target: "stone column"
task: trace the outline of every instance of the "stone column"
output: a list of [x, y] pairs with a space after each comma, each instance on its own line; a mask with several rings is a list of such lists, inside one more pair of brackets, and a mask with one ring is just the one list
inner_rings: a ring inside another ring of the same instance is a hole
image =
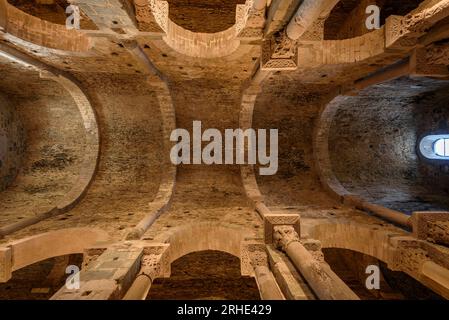
[[[300, 240], [300, 219], [299, 215], [291, 214], [267, 214], [264, 218], [264, 223], [265, 243], [272, 244], [276, 248], [285, 252], [301, 275], [305, 278], [308, 284], [319, 299], [328, 300], [358, 300], [358, 297], [352, 291], [331, 269], [324, 261], [319, 246], [315, 245], [319, 241], [311, 241], [310, 239]], [[306, 241], [313, 254], [302, 244], [302, 241]]]
[[262, 300], [286, 300], [278, 285], [274, 276], [269, 268], [266, 250], [266, 244], [254, 241], [248, 241], [243, 243], [241, 250], [242, 250], [241, 257], [242, 275], [254, 276], [256, 280]]
[[285, 299], [279, 288], [275, 279], [272, 273], [267, 266], [261, 265], [254, 268], [256, 280], [258, 284], [261, 297], [264, 300], [285, 300]]
[[317, 261], [307, 249], [300, 242], [299, 236], [292, 226], [275, 226], [273, 235], [276, 247], [284, 251], [304, 277], [315, 293], [320, 299], [327, 300], [358, 300], [359, 298], [355, 294], [331, 269], [327, 264]]
[[145, 300], [148, 294], [154, 279], [163, 276], [168, 276], [170, 272], [170, 265], [168, 259], [167, 250], [168, 246], [155, 246], [153, 247], [148, 247], [144, 249], [144, 254], [141, 260], [141, 267], [134, 281], [123, 298], [123, 300]]
[[127, 292], [123, 299], [124, 300], [145, 300], [151, 287], [153, 281], [150, 276], [144, 273], [143, 273], [139, 275], [138, 275], [130, 288]]
[[258, 11], [264, 10], [265, 9], [267, 4], [267, 0], [254, 0], [253, 4], [253, 8]]
[[287, 26], [286, 31], [287, 36], [292, 40], [298, 40], [307, 30], [319, 17], [323, 15], [327, 15], [338, 2], [340, 0], [304, 0], [300, 7], [298, 9], [294, 17]]
[[409, 227], [411, 226], [410, 216], [407, 215], [401, 212], [386, 208], [382, 206], [371, 203], [368, 202], [358, 196], [354, 195], [345, 195], [343, 198], [343, 203], [347, 205], [353, 206], [359, 209], [371, 212], [375, 215], [402, 226]]

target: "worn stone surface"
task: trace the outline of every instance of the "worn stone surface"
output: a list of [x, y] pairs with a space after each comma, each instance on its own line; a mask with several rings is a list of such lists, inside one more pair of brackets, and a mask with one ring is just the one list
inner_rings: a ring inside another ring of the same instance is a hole
[[[84, 114], [67, 91], [47, 75], [62, 70], [73, 77], [91, 102], [100, 136], [98, 165], [92, 181], [70, 211], [23, 228], [1, 239], [2, 246], [47, 232], [52, 240], [66, 228], [84, 227], [96, 235], [100, 229], [108, 241], [75, 251], [86, 253], [83, 272], [88, 278], [80, 292], [65, 296], [80, 299], [119, 299], [140, 269], [139, 250], [131, 259], [122, 245], [129, 234], [147, 244], [162, 243], [169, 248], [164, 258], [164, 276], [168, 277], [171, 263], [172, 277], [156, 281], [149, 297], [259, 299], [254, 280], [240, 277], [240, 271], [252, 276], [254, 265], [268, 263], [261, 255], [249, 259], [242, 243], [258, 243], [263, 253], [264, 237], [272, 226], [264, 226], [263, 216], [301, 216], [301, 230], [296, 239], [313, 252], [314, 264], [323, 263], [321, 249], [338, 248], [360, 252], [386, 264], [383, 273], [399, 289], [403, 272], [448, 297], [449, 289], [435, 282], [435, 270], [448, 267], [447, 248], [425, 239], [416, 239], [408, 232], [342, 203], [342, 195], [351, 192], [370, 202], [408, 213], [417, 210], [441, 210], [447, 208], [447, 165], [423, 160], [416, 152], [417, 141], [423, 134], [447, 132], [447, 92], [445, 48], [448, 1], [341, 0], [335, 7], [318, 6], [324, 12], [312, 12], [316, 21], [306, 21], [306, 30], [297, 41], [288, 41], [285, 28], [301, 1], [268, 1], [268, 9], [253, 10], [253, 1], [202, 1], [54, 0], [42, 1], [0, 0], [0, 95], [0, 191], [0, 228], [45, 212], [69, 193], [79, 177], [88, 179], [83, 160], [91, 149]], [[182, 165], [175, 168], [168, 163], [169, 135], [174, 127], [191, 130], [194, 120], [202, 121], [203, 128], [235, 129], [239, 126], [279, 130], [279, 170], [274, 176], [258, 176], [259, 167], [242, 169], [237, 165]], [[358, 254], [337, 255], [327, 260], [349, 285], [361, 276]], [[306, 298], [313, 290], [301, 278], [284, 268], [275, 274], [290, 297]], [[382, 7], [381, 30], [366, 32], [364, 7], [372, 2]], [[66, 30], [64, 8], [70, 2], [82, 7], [81, 30]], [[402, 60], [402, 76], [437, 75], [440, 81], [403, 79], [379, 84], [372, 78], [383, 81]], [[17, 51], [11, 56], [11, 47], [43, 64], [43, 78]], [[145, 252], [148, 273], [158, 270], [156, 252]], [[339, 94], [359, 94], [355, 97], [339, 97], [334, 114], [325, 108]], [[42, 279], [44, 273], [34, 273], [32, 266], [24, 268], [24, 277]], [[329, 128], [328, 136], [318, 134], [324, 111]], [[346, 191], [331, 193], [329, 183], [338, 181]], [[357, 93], [363, 78], [375, 85]], [[406, 290], [419, 290], [415, 282], [407, 280]], [[348, 278], [342, 270], [347, 262], [353, 268]], [[428, 229], [437, 234], [444, 225], [434, 224]], [[285, 283], [294, 278], [298, 285], [292, 287]], [[364, 298], [391, 297], [365, 294]], [[34, 255], [20, 252], [24, 260]], [[19, 286], [20, 297], [28, 287]], [[440, 73], [432, 73], [435, 62]]]
[[330, 133], [329, 148], [334, 173], [347, 189], [370, 199], [389, 208], [409, 213], [426, 210], [445, 210], [448, 205], [447, 201], [449, 177], [444, 163], [437, 163], [423, 159], [419, 154], [417, 145], [421, 137], [428, 134], [435, 134], [446, 132], [448, 127], [447, 92], [447, 82], [417, 81], [402, 79], [373, 87], [360, 93], [358, 97], [347, 97], [338, 108]]
[[[255, 280], [250, 277], [242, 277], [240, 273], [240, 268], [238, 259], [226, 253], [214, 251], [207, 251], [189, 254], [173, 262], [172, 267], [172, 273], [170, 279], [156, 279], [153, 284], [147, 299], [167, 299], [171, 300], [188, 299], [217, 300], [217, 299], [236, 300], [256, 300], [260, 299], [259, 293]], [[207, 264], [207, 268], [203, 267]]]
[[15, 108], [4, 97], [0, 96], [0, 190], [6, 189], [15, 179], [19, 171], [25, 151], [25, 133]]

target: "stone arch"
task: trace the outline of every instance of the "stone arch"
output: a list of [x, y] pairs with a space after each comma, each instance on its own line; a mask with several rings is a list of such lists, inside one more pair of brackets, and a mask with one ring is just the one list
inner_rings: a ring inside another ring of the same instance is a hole
[[170, 263], [185, 255], [193, 252], [210, 250], [226, 252], [235, 256], [241, 258], [241, 244], [246, 238], [254, 235], [253, 231], [243, 228], [238, 228], [231, 226], [210, 222], [192, 224], [175, 228], [166, 233], [162, 237], [161, 242], [170, 242]]
[[336, 177], [332, 169], [332, 166], [329, 154], [329, 135], [332, 122], [335, 115], [338, 110], [339, 103], [346, 98], [343, 96], [338, 96], [329, 103], [323, 106], [315, 125], [313, 140], [313, 146], [315, 163], [315, 167], [319, 175], [320, 180], [323, 187], [330, 195], [343, 202], [343, 196], [351, 194], [340, 182]]
[[83, 159], [80, 168], [78, 178], [68, 192], [55, 203], [43, 208], [38, 208], [35, 216], [20, 221], [0, 228], [0, 237], [7, 235], [52, 216], [66, 212], [72, 209], [83, 197], [87, 191], [96, 173], [99, 160], [100, 144], [100, 133], [95, 111], [87, 95], [76, 79], [71, 75], [53, 68], [33, 59], [18, 51], [0, 43], [0, 48], [4, 54], [39, 72], [40, 78], [51, 80], [56, 82], [69, 93], [79, 111], [85, 132], [86, 147]]
[[[316, 124], [314, 140], [315, 160], [323, 187], [337, 199], [346, 200], [357, 197], [366, 203], [355, 203], [356, 207], [367, 209], [370, 203], [372, 209], [376, 207], [403, 213], [404, 219], [416, 211], [443, 211], [447, 209], [445, 177], [432, 176], [431, 172], [438, 172], [439, 167], [420, 156], [419, 149], [419, 141], [423, 134], [444, 134], [446, 129], [439, 129], [438, 121], [428, 116], [434, 112], [446, 112], [444, 105], [448, 99], [446, 82], [433, 79], [407, 77], [406, 71], [403, 77], [392, 79], [382, 76], [371, 78], [357, 96], [338, 96], [324, 108]], [[390, 124], [393, 130], [376, 131], [375, 127], [384, 126]], [[417, 117], [416, 113], [426, 110], [425, 115]], [[365, 175], [367, 166], [371, 170]]]
[[356, 223], [325, 223], [316, 225], [309, 230], [309, 236], [320, 241], [323, 248], [337, 248], [346, 249], [362, 253], [376, 258], [388, 264], [393, 260], [394, 249], [390, 243], [390, 238], [394, 236], [400, 236], [397, 231], [392, 231], [378, 225], [371, 225]]
[[99, 242], [106, 241], [109, 239], [109, 235], [103, 230], [95, 228], [69, 228], [40, 234], [9, 243], [5, 247], [0, 248], [0, 252], [10, 251], [8, 255], [3, 255], [5, 261], [9, 255], [9, 261], [10, 271], [14, 271], [43, 260], [59, 256], [78, 253], [83, 253], [85, 249]]
[[166, 1], [152, 1], [150, 5], [154, 18], [160, 29], [167, 34], [162, 38], [171, 48], [178, 52], [188, 56], [200, 58], [216, 58], [226, 56], [232, 54], [240, 45], [239, 35], [246, 25], [253, 4], [253, 0], [247, 0], [245, 4], [238, 4], [236, 11], [236, 23], [226, 30], [214, 33], [205, 33], [193, 32], [178, 25], [169, 18], [169, 3]]
[[47, 48], [61, 51], [82, 52], [87, 52], [91, 46], [91, 41], [86, 35], [76, 30], [68, 30], [65, 25], [56, 24], [33, 16], [21, 10], [10, 4], [5, 0], [0, 0], [0, 11], [4, 11], [0, 15], [0, 30], [3, 29], [5, 31], [7, 39], [15, 42], [24, 42], [30, 46], [35, 45]]
[[388, 17], [388, 16], [397, 15], [403, 16], [418, 8], [424, 0], [352, 0], [339, 0], [337, 4], [332, 9], [324, 24], [324, 40], [342, 40], [362, 36], [372, 31], [365, 28], [365, 19], [369, 16], [366, 12], [366, 8], [371, 5], [376, 5], [381, 9], [380, 14], [380, 26], [384, 26]]

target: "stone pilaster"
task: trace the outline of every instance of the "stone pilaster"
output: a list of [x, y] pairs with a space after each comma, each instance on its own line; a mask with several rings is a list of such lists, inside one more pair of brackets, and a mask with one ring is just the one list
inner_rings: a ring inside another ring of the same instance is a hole
[[149, 244], [142, 241], [129, 241], [109, 246], [105, 251], [101, 253], [102, 248], [93, 248], [87, 251], [92, 254], [92, 260], [84, 264], [85, 266], [79, 274], [80, 285], [78, 289], [71, 289], [64, 286], [51, 298], [55, 300], [102, 300], [121, 299], [125, 293], [131, 286], [137, 276], [145, 274], [153, 279], [170, 275], [170, 266], [168, 252], [168, 244]]
[[0, 283], [7, 282], [12, 276], [12, 257], [11, 248], [7, 247], [3, 248], [0, 248]]
[[268, 266], [267, 256], [266, 251], [265, 244], [257, 241], [246, 241], [242, 243], [241, 250], [241, 271], [242, 275], [249, 276], [254, 276], [254, 271], [255, 267], [260, 266]]

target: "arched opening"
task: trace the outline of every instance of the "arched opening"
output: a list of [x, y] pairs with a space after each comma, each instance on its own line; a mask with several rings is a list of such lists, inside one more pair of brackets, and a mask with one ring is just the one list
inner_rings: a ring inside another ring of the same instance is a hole
[[[70, 3], [66, 0], [48, 0], [44, 1], [34, 0], [7, 0], [10, 4], [28, 14], [41, 19], [52, 23], [61, 25], [65, 25], [68, 14], [66, 14], [66, 10]], [[81, 17], [80, 25], [81, 29], [90, 30], [97, 30], [98, 28], [86, 14], [80, 9]]]
[[367, 88], [354, 97], [339, 97], [338, 109], [332, 123], [329, 138], [329, 154], [333, 171], [336, 177], [349, 192], [359, 195], [371, 202], [409, 214], [415, 211], [445, 211], [449, 209], [448, 195], [449, 191], [449, 168], [446, 161], [430, 161], [421, 156], [419, 145], [422, 137], [429, 135], [436, 135], [448, 132], [449, 126], [449, 112], [447, 106], [449, 101], [448, 82], [428, 79], [413, 80], [405, 77]]
[[171, 266], [171, 274], [170, 278], [162, 279], [156, 279], [153, 283], [147, 299], [166, 300], [191, 300], [195, 299], [210, 300], [259, 300], [260, 296], [256, 282], [254, 278], [241, 276], [239, 258], [228, 253], [220, 251], [207, 250], [188, 254], [174, 261]]
[[448, 158], [449, 156], [449, 138], [439, 138], [434, 144], [433, 151], [434, 149], [435, 154], [439, 156], [444, 158]]
[[371, 31], [372, 30], [367, 29], [365, 22], [369, 16], [366, 12], [368, 6], [375, 5], [379, 7], [380, 11], [380, 26], [385, 25], [386, 19], [392, 15], [399, 15], [403, 16], [415, 9], [424, 1], [422, 0], [366, 0], [362, 1], [358, 0], [341, 0], [334, 8], [331, 12], [325, 23], [324, 30], [324, 40], [341, 40], [361, 36]]
[[434, 160], [438, 160], [449, 161], [449, 134], [444, 135], [427, 135], [420, 140], [419, 146], [419, 150], [421, 154], [427, 159]]
[[336, 274], [363, 300], [415, 300], [442, 299], [442, 297], [432, 291], [408, 275], [403, 272], [397, 271], [393, 271], [383, 262], [371, 256], [351, 250], [336, 248], [325, 248], [323, 251], [325, 260]]
[[83, 254], [70, 254], [56, 257], [37, 262], [15, 271], [12, 273], [12, 277], [7, 283], [0, 283], [0, 300], [47, 300], [63, 286], [65, 285], [66, 281], [70, 274], [66, 273], [67, 266], [74, 266], [80, 270], [83, 259]]
[[[10, 60], [0, 58], [0, 73], [5, 76], [0, 79], [0, 92], [9, 105], [14, 106], [15, 112], [14, 117], [20, 119], [23, 129], [15, 129], [6, 134], [13, 143], [16, 139], [17, 144], [10, 146], [8, 158], [16, 160], [19, 156], [23, 159], [14, 166], [19, 166], [15, 179], [6, 178], [10, 183], [0, 194], [0, 227], [18, 222], [50, 209], [63, 199], [66, 193], [71, 190], [77, 181], [83, 162], [83, 154], [89, 153], [86, 145], [87, 137], [81, 112], [72, 96], [64, 87], [52, 80], [42, 79], [38, 72], [27, 69]], [[0, 128], [0, 140], [3, 135]]]
[[190, 31], [198, 33], [215, 33], [227, 30], [236, 23], [236, 8], [237, 4], [244, 4], [246, 0], [194, 0], [168, 0], [169, 6], [169, 19], [181, 27]]

